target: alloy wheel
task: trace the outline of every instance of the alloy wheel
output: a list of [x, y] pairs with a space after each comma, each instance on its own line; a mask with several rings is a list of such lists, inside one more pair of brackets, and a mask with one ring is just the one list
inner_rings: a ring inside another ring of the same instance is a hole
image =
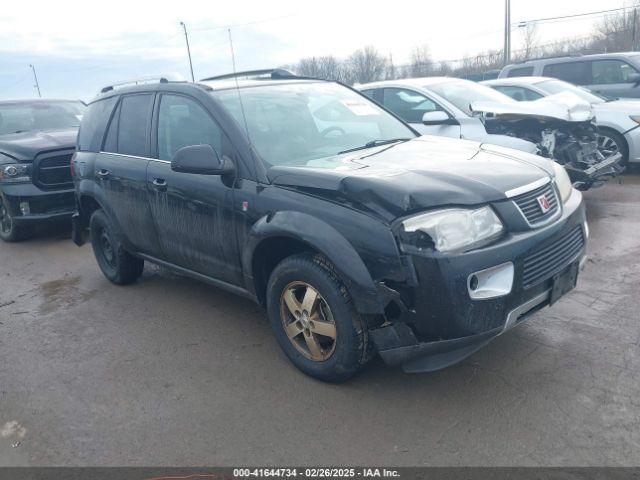
[[620, 152], [620, 148], [616, 141], [612, 138], [606, 135], [601, 134], [598, 138], [598, 150], [601, 152], [605, 159], [613, 156]]
[[99, 238], [100, 240], [101, 252], [104, 259], [111, 267], [116, 267], [116, 262], [115, 251], [110, 237], [107, 231], [103, 228], [101, 229]]
[[281, 296], [280, 305], [280, 315], [284, 330], [289, 340], [295, 348], [307, 358], [314, 361], [324, 361], [331, 357], [335, 350], [337, 333], [336, 326], [332, 313], [326, 301], [313, 286], [305, 282], [295, 281], [286, 286]]

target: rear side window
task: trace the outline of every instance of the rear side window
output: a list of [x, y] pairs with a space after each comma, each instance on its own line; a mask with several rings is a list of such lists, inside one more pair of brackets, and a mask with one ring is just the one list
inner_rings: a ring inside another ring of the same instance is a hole
[[150, 130], [149, 126], [150, 122], [154, 96], [153, 94], [136, 94], [122, 97], [121, 103], [119, 109], [117, 132], [117, 152], [121, 154], [126, 155], [145, 157], [149, 157], [150, 137]]
[[508, 77], [532, 76], [534, 71], [534, 67], [532, 66], [530, 67], [525, 67], [515, 68], [508, 71], [507, 76]]
[[591, 83], [590, 66], [588, 62], [580, 61], [573, 62], [570, 62], [546, 65], [543, 71], [543, 76], [556, 78], [579, 85], [586, 85]]
[[117, 99], [117, 97], [113, 97], [102, 100], [98, 100], [89, 105], [84, 114], [81, 124], [78, 137], [77, 148], [80, 151], [98, 152], [101, 148], [104, 132]]
[[513, 86], [493, 86], [493, 88], [517, 101], [531, 101], [536, 100], [543, 97], [539, 93], [523, 87]]

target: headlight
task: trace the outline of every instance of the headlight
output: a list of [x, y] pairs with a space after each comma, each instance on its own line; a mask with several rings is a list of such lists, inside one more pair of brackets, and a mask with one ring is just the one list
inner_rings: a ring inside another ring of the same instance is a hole
[[474, 210], [457, 208], [441, 210], [418, 215], [402, 222], [405, 232], [409, 233], [413, 232], [427, 234], [438, 251], [445, 252], [476, 246], [486, 243], [500, 235], [504, 229], [500, 220], [489, 206]]
[[640, 124], [640, 115], [630, 115], [629, 118], [636, 123]]
[[30, 164], [9, 164], [0, 166], [0, 181], [5, 182], [19, 182], [30, 181]]
[[573, 189], [572, 184], [566, 171], [564, 167], [556, 162], [552, 162], [552, 164], [555, 176], [555, 181], [561, 197], [563, 205], [571, 195]]

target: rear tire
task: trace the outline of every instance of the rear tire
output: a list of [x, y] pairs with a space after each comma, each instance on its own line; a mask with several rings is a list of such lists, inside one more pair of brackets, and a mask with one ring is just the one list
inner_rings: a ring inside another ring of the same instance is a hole
[[346, 288], [335, 272], [332, 266], [323, 256], [306, 253], [291, 256], [281, 261], [271, 274], [267, 288], [267, 310], [270, 322], [279, 344], [291, 362], [305, 374], [327, 382], [341, 382], [355, 375], [369, 361], [368, 332], [365, 323], [355, 309]]
[[123, 246], [119, 236], [116, 232], [109, 220], [102, 210], [96, 210], [92, 215], [90, 219], [90, 227], [91, 241], [95, 257], [100, 268], [107, 279], [113, 283], [119, 285], [129, 284], [135, 282], [142, 274], [144, 267], [144, 260], [136, 257], [127, 252]]
[[0, 239], [6, 242], [16, 242], [27, 239], [32, 229], [22, 225], [16, 225], [12, 215], [6, 207], [1, 195], [0, 197]]

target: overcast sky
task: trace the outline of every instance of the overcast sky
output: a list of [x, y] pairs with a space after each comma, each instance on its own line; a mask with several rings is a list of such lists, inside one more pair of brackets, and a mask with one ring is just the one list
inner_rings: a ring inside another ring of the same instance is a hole
[[[435, 60], [456, 59], [491, 48], [501, 48], [503, 40], [504, 0], [470, 0], [379, 2], [350, 0], [326, 0], [310, 2], [290, 0], [211, 0], [207, 1], [183, 0], [166, 2], [141, 0], [77, 1], [6, 1], [0, 9], [0, 98], [23, 98], [36, 96], [30, 63], [36, 66], [43, 96], [90, 99], [103, 85], [136, 77], [164, 74], [190, 78], [183, 33], [179, 22], [184, 21], [188, 27], [196, 79], [231, 71], [231, 60], [226, 26], [231, 25], [238, 70], [262, 68], [294, 63], [303, 56], [334, 54], [342, 58], [363, 45], [374, 45], [381, 53], [393, 55], [394, 62], [400, 64], [407, 61], [413, 47], [428, 43]], [[623, 6], [623, 0], [512, 0], [512, 22], [610, 9]], [[601, 16], [540, 24], [537, 30], [540, 44], [560, 39], [588, 35]], [[511, 47], [517, 50], [523, 34], [515, 27]]]

